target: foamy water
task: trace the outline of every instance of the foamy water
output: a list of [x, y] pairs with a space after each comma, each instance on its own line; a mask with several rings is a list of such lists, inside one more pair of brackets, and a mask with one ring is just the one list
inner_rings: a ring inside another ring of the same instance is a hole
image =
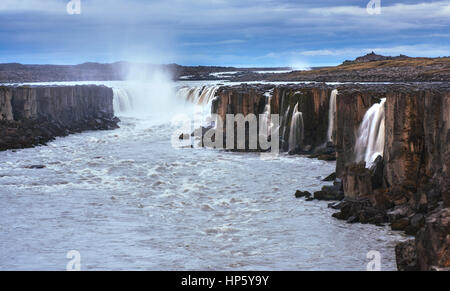
[[[113, 131], [92, 131], [57, 139], [48, 145], [24, 150], [0, 152], [0, 270], [65, 270], [67, 262], [66, 255], [71, 249], [81, 252], [81, 270], [365, 270], [369, 260], [365, 257], [370, 250], [380, 251], [382, 258], [382, 270], [395, 270], [394, 245], [402, 236], [385, 228], [370, 225], [350, 224], [332, 218], [326, 202], [308, 202], [294, 197], [295, 189], [317, 191], [324, 183], [320, 180], [335, 170], [335, 163], [295, 156], [282, 155], [276, 160], [262, 160], [258, 154], [246, 154], [204, 149], [177, 149], [172, 147], [170, 140], [175, 127], [152, 117], [122, 117], [121, 128]], [[26, 166], [44, 164], [45, 169], [28, 169]]]

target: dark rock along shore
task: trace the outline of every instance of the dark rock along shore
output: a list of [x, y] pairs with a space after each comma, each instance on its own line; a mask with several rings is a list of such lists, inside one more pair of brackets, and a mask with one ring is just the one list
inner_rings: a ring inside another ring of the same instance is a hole
[[[399, 270], [448, 270], [450, 266], [450, 215], [449, 172], [450, 158], [449, 154], [450, 138], [450, 91], [447, 83], [435, 84], [406, 84], [360, 85], [355, 84], [349, 85], [327, 86], [323, 84], [303, 85], [284, 85], [275, 87], [268, 85], [247, 85], [221, 88], [213, 105], [212, 112], [220, 115], [225, 120], [226, 113], [263, 114], [267, 90], [274, 89], [271, 101], [271, 114], [288, 115], [287, 121], [292, 115], [292, 105], [300, 102], [304, 117], [305, 144], [310, 146], [309, 152], [301, 151], [297, 153], [310, 154], [326, 142], [328, 119], [329, 97], [332, 89], [338, 88], [337, 109], [335, 120], [334, 146], [336, 151], [336, 178], [333, 186], [326, 186], [314, 194], [298, 190], [295, 197], [304, 197], [308, 200], [316, 199], [325, 200], [343, 200], [339, 203], [329, 204], [333, 208], [340, 211], [332, 215], [339, 219], [344, 219], [351, 223], [357, 222], [379, 224], [390, 223], [394, 230], [404, 230], [408, 234], [417, 236], [415, 240], [405, 243], [400, 243], [396, 249]], [[379, 156], [374, 166], [367, 170], [364, 164], [355, 164], [355, 145], [359, 126], [366, 112], [374, 103], [378, 103], [381, 98], [386, 98], [385, 135], [384, 157]], [[280, 136], [281, 148], [288, 137]], [[318, 157], [320, 153], [312, 156]]]
[[0, 150], [27, 148], [45, 143], [52, 140], [58, 136], [65, 136], [72, 133], [88, 130], [104, 130], [117, 128], [118, 119], [114, 117], [113, 106], [113, 90], [104, 86], [56, 86], [52, 87], [26, 86], [15, 87], [11, 86], [1, 86], [0, 91]]

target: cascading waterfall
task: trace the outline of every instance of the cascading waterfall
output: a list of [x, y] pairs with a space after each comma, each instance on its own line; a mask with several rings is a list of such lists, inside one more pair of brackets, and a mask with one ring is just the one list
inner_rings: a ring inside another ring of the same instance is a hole
[[[155, 101], [155, 104], [150, 104], [152, 100], [151, 96], [147, 96], [145, 88], [141, 90], [132, 84], [125, 87], [119, 87], [113, 88], [114, 97], [113, 100], [114, 111], [119, 114], [128, 113], [147, 109], [141, 107], [150, 107], [162, 102], [160, 99], [169, 99], [171, 96], [162, 96]], [[214, 98], [219, 86], [200, 86], [196, 87], [182, 87], [176, 90], [175, 96], [178, 98], [171, 103], [180, 103], [180, 100], [193, 104], [202, 106], [210, 104]], [[167, 109], [176, 104], [170, 104]], [[169, 95], [168, 93], [163, 95]]]
[[114, 112], [119, 114], [122, 113], [131, 111], [133, 108], [133, 104], [131, 96], [127, 89], [123, 88], [113, 88], [113, 104]]
[[182, 87], [178, 89], [176, 94], [179, 98], [187, 101], [194, 104], [200, 105], [204, 105], [210, 103], [214, 98], [219, 86], [201, 86], [197, 87]]
[[266, 103], [263, 115], [262, 116], [259, 132], [260, 134], [265, 136], [267, 137], [271, 135], [271, 131], [273, 126], [271, 119], [271, 103], [273, 91], [273, 89], [272, 89], [264, 94], [265, 98], [266, 96]]
[[336, 109], [336, 98], [338, 93], [338, 89], [333, 89], [330, 96], [329, 107], [329, 113], [328, 117], [329, 119], [327, 137], [327, 142], [334, 142], [335, 136], [333, 136], [335, 123]]
[[289, 104], [283, 116], [282, 121], [283, 132], [282, 133], [282, 138], [284, 139], [286, 135], [286, 130], [288, 123], [287, 121], [289, 112], [290, 110], [290, 106]]
[[302, 112], [298, 112], [298, 103], [297, 103], [294, 108], [292, 115], [290, 130], [289, 137], [289, 151], [293, 151], [299, 144], [300, 146], [303, 141], [304, 135], [304, 128]]
[[213, 126], [217, 123], [215, 119], [214, 121], [211, 116], [211, 110], [212, 102], [219, 87], [214, 85], [212, 86], [186, 87], [179, 88], [177, 92], [177, 96], [181, 99], [187, 101], [195, 106], [194, 111], [194, 118], [201, 121], [204, 126]]
[[358, 131], [358, 136], [355, 147], [356, 159], [357, 162], [366, 161], [366, 168], [370, 168], [375, 160], [379, 155], [383, 156], [385, 137], [385, 104], [386, 100], [384, 97], [381, 102], [373, 105], [366, 113]]

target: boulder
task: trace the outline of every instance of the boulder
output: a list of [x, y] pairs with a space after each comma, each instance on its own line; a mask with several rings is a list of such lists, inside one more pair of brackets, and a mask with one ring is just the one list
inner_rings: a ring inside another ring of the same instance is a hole
[[416, 247], [414, 239], [399, 243], [398, 243], [395, 248], [396, 259], [397, 265], [397, 269], [400, 271], [418, 271], [417, 258]]
[[327, 182], [328, 181], [334, 181], [336, 178], [336, 173], [333, 173], [331, 174], [322, 180], [323, 181]]
[[437, 270], [450, 268], [450, 208], [445, 207], [437, 209], [426, 218], [425, 225], [416, 235], [417, 262], [420, 270]]
[[304, 197], [307, 198], [311, 197], [312, 195], [311, 193], [307, 191], [303, 191], [297, 190], [295, 194], [295, 197], [298, 198]]

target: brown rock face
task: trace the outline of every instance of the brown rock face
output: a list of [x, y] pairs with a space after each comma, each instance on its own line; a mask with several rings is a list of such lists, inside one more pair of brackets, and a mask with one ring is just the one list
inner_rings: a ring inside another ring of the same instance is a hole
[[[339, 85], [336, 102], [335, 133], [334, 141], [337, 155], [336, 170], [336, 177], [341, 178], [346, 199], [335, 217], [353, 222], [378, 223], [391, 222], [394, 229], [401, 229], [410, 234], [417, 234], [415, 248], [411, 243], [400, 245], [397, 252], [399, 269], [410, 270], [417, 268], [424, 270], [449, 268], [450, 232], [449, 226], [450, 188], [450, 157], [449, 153], [450, 141], [450, 95], [448, 85], [443, 84], [361, 85]], [[224, 87], [220, 89], [213, 110], [225, 118], [225, 113], [262, 114], [267, 101], [265, 94], [269, 89], [273, 89], [270, 105], [272, 114], [279, 114], [281, 118], [280, 139], [286, 149], [294, 107], [298, 104], [298, 111], [302, 112], [304, 128], [304, 138], [302, 147], [316, 148], [324, 144], [327, 138], [329, 102], [332, 87], [323, 85], [284, 85], [275, 87], [259, 86]], [[356, 162], [355, 146], [358, 136], [358, 131], [365, 114], [374, 103], [379, 103], [381, 98], [386, 98], [385, 107], [385, 133], [383, 157], [379, 156], [371, 170]]]
[[113, 106], [113, 94], [112, 89], [102, 86], [72, 86], [50, 87], [33, 87], [23, 86], [21, 87], [0, 87], [0, 150], [29, 147], [39, 144], [43, 144], [57, 136], [63, 136], [73, 132], [95, 129], [108, 129], [117, 128], [118, 119], [114, 119]]
[[400, 187], [415, 194], [411, 196], [411, 205], [418, 210], [425, 207], [424, 211], [428, 211], [436, 207], [438, 201], [445, 200], [448, 206], [449, 177], [448, 166], [450, 162], [449, 153], [450, 108], [449, 104], [450, 98], [449, 92], [435, 90], [415, 91], [391, 92], [387, 94], [386, 109], [386, 116], [385, 163], [385, 178], [389, 186], [396, 188]]
[[[279, 114], [280, 118], [280, 137], [284, 144], [284, 150], [287, 150], [286, 146], [289, 139], [290, 129], [293, 112], [295, 105], [298, 104], [298, 109], [303, 115], [304, 132], [303, 147], [312, 149], [324, 145], [327, 140], [328, 120], [329, 100], [332, 88], [316, 88], [298, 85], [299, 86], [280, 86], [276, 87], [264, 85], [249, 86], [243, 85], [234, 87], [221, 87], [216, 94], [218, 98], [213, 102], [212, 113], [217, 113], [225, 122], [226, 118], [226, 114], [237, 114], [242, 113], [245, 117], [249, 114], [254, 114], [258, 116], [263, 113], [267, 102], [270, 102], [271, 114]], [[274, 90], [270, 99], [264, 95], [270, 90]]]
[[349, 166], [345, 169], [345, 173], [343, 179], [343, 186], [344, 192], [346, 197], [353, 199], [361, 198], [362, 196], [367, 197], [371, 196], [373, 191], [372, 186], [372, 179], [370, 170], [365, 168], [365, 163], [358, 164], [353, 164]]
[[355, 162], [355, 146], [357, 138], [357, 132], [360, 124], [365, 114], [369, 108], [381, 98], [384, 97], [384, 92], [380, 92], [377, 90], [360, 89], [338, 88], [338, 95], [336, 103], [337, 108], [336, 117], [337, 122], [336, 141], [336, 153], [337, 157], [336, 168], [336, 173], [337, 177], [343, 177], [345, 170], [347, 164]]
[[413, 240], [408, 240], [408, 241], [397, 244], [395, 251], [396, 255], [397, 267], [399, 271], [416, 271], [418, 270], [417, 261], [417, 255], [415, 241]]
[[13, 120], [12, 107], [11, 99], [12, 97], [12, 92], [6, 87], [0, 87], [0, 120]]
[[421, 270], [450, 270], [450, 208], [443, 208], [432, 213], [426, 220], [425, 227], [416, 234], [417, 263]]
[[251, 113], [252, 114], [258, 115], [263, 113], [266, 102], [266, 98], [264, 95], [264, 89], [248, 87], [246, 86], [242, 87], [221, 87], [216, 94], [218, 97], [213, 104], [212, 111], [220, 116], [226, 125], [226, 114], [242, 114], [246, 116]]
[[[342, 177], [345, 196], [349, 199], [369, 199], [374, 207], [385, 210], [396, 205], [396, 210], [404, 209], [405, 215], [391, 220], [393, 229], [401, 229], [411, 234], [417, 233], [415, 249], [403, 243], [398, 246], [397, 258], [400, 269], [408, 270], [418, 267], [422, 270], [445, 269], [449, 267], [450, 238], [449, 219], [449, 161], [450, 103], [449, 90], [447, 86], [387, 85], [383, 88], [368, 87], [356, 90], [340, 89], [337, 101], [337, 138], [336, 142], [337, 154], [337, 176]], [[354, 164], [355, 153], [354, 149], [357, 130], [365, 113], [376, 100], [382, 97], [386, 98], [385, 109], [385, 133], [384, 156], [376, 178], [370, 172]], [[443, 210], [437, 211], [439, 204], [443, 204]], [[411, 255], [413, 249], [418, 251], [416, 256]], [[417, 256], [417, 266], [412, 263]], [[384, 187], [374, 192], [375, 187]], [[423, 227], [425, 216], [427, 221]]]
[[[282, 126], [288, 128], [280, 133], [281, 138], [287, 142], [289, 139], [289, 130], [291, 123], [294, 108], [298, 103], [298, 110], [302, 113], [304, 125], [304, 133], [303, 146], [311, 146], [313, 149], [324, 144], [327, 140], [328, 118], [329, 99], [331, 92], [331, 88], [304, 88], [300, 87], [294, 88], [293, 87], [275, 87], [271, 103], [272, 113], [281, 115], [279, 116], [285, 118], [282, 122]], [[282, 134], [284, 131], [284, 137]]]

